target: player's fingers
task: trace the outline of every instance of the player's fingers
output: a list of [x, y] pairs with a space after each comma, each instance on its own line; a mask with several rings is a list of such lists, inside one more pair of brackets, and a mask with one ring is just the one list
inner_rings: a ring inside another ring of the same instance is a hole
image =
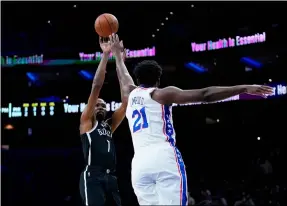
[[119, 38], [117, 34], [115, 34], [116, 43], [117, 42], [119, 42]]
[[269, 88], [271, 89], [273, 88], [267, 85], [262, 85], [261, 87], [265, 88]]
[[123, 53], [124, 58], [126, 58], [126, 48], [125, 50], [124, 48]]
[[124, 44], [122, 39], [122, 46], [124, 49]]
[[272, 91], [273, 93], [273, 88], [268, 86], [267, 86], [263, 85], [265, 86], [260, 87], [266, 91]]
[[120, 42], [121, 49], [122, 47], [122, 52], [124, 52], [125, 51], [122, 39]]
[[100, 45], [102, 42], [102, 38], [103, 37], [99, 36], [99, 41]]
[[254, 95], [259, 96], [263, 98], [267, 98], [265, 94], [261, 92], [255, 92]]
[[265, 88], [261, 87], [260, 90], [260, 92], [267, 94], [272, 94], [273, 92], [273, 88]]
[[273, 92], [268, 91], [270, 92], [265, 91], [261, 91], [261, 93], [260, 93], [262, 97], [267, 98], [267, 96], [271, 95]]
[[116, 34], [111, 35], [113, 36], [113, 39], [114, 43], [117, 43]]
[[109, 40], [112, 44], [113, 42], [112, 35], [109, 35]]
[[268, 91], [264, 91], [265, 94], [273, 94], [273, 90], [270, 91], [269, 89]]

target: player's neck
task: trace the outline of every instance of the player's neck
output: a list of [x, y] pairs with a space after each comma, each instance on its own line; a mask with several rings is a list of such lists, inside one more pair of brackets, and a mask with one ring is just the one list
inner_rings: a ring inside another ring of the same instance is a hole
[[97, 122], [100, 123], [104, 122], [104, 119], [97, 119]]

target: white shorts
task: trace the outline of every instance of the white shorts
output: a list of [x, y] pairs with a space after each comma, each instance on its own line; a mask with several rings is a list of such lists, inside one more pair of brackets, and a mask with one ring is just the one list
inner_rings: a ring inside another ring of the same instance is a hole
[[151, 147], [144, 149], [140, 151], [135, 151], [135, 155], [132, 162], [132, 183], [134, 191], [138, 199], [139, 205], [187, 205], [187, 181], [185, 167], [181, 154], [177, 148], [168, 143], [153, 148]]

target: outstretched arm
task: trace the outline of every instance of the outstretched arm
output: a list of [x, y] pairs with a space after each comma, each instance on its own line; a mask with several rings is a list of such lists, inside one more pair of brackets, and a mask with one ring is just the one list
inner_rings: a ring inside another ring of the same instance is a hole
[[110, 47], [107, 43], [103, 43], [100, 38], [100, 45], [103, 51], [103, 55], [101, 60], [99, 64], [93, 80], [91, 92], [86, 106], [84, 110], [81, 115], [80, 122], [80, 134], [84, 133], [88, 131], [92, 128], [92, 121], [91, 121], [95, 107], [96, 106], [98, 97], [101, 89], [104, 82], [106, 70], [106, 66], [107, 64], [110, 51]]
[[[118, 109], [113, 113], [111, 120], [111, 128], [113, 134], [114, 132], [121, 123], [122, 122], [124, 118], [126, 113], [127, 101], [122, 101], [122, 103]], [[121, 82], [118, 83], [120, 84], [121, 98], [122, 100], [126, 98], [123, 97], [123, 89], [122, 91], [123, 86]], [[117, 72], [118, 80], [119, 78], [119, 73]]]
[[194, 102], [213, 102], [221, 100], [243, 93], [248, 93], [254, 95], [258, 95], [263, 97], [267, 97], [264, 95], [268, 95], [273, 93], [273, 88], [268, 86], [254, 85], [236, 85], [238, 86], [224, 87], [209, 87], [201, 89], [189, 90], [183, 90], [172, 86], [161, 89], [155, 90], [152, 94], [152, 98], [156, 101], [162, 104], [171, 104], [173, 103], [182, 104]]
[[[111, 120], [111, 126], [112, 134], [115, 131], [122, 121], [124, 119], [126, 111], [127, 103], [127, 101], [123, 101], [119, 108], [113, 113]], [[121, 99], [124, 99], [123, 94], [123, 89], [122, 91], [123, 86], [123, 82], [119, 81], [120, 88], [121, 94]], [[121, 57], [123, 60], [124, 62], [126, 55], [125, 50], [123, 53], [122, 51]], [[116, 66], [117, 72], [117, 76], [120, 81], [119, 71], [118, 73], [118, 69]]]
[[123, 44], [122, 40], [120, 43], [118, 35], [114, 34], [109, 37], [110, 39], [112, 51], [115, 56], [116, 60], [117, 73], [119, 80], [120, 83], [122, 87], [121, 89], [122, 93], [122, 101], [125, 102], [127, 101], [129, 94], [135, 87], [134, 82], [132, 78], [127, 69], [121, 54], [124, 48], [123, 49]]
[[119, 40], [118, 36], [113, 34], [114, 35], [110, 36], [110, 41], [113, 49], [112, 50], [116, 58], [116, 68], [117, 76], [119, 80], [121, 95], [122, 103], [120, 107], [114, 112], [112, 116], [112, 120], [111, 125], [112, 131], [113, 133], [120, 124], [124, 118], [126, 113], [126, 109], [128, 101], [128, 97], [130, 93], [135, 87], [133, 80], [128, 71], [126, 67], [124, 62], [126, 57], [126, 51], [124, 50], [123, 41], [119, 42]]

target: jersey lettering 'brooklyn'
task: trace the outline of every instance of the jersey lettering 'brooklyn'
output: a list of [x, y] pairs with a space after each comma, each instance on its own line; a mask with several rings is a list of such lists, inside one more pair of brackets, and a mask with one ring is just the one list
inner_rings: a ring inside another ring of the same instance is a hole
[[100, 136], [101, 134], [101, 136], [104, 135], [110, 137], [112, 137], [112, 135], [111, 131], [104, 128], [100, 129], [97, 129]]

